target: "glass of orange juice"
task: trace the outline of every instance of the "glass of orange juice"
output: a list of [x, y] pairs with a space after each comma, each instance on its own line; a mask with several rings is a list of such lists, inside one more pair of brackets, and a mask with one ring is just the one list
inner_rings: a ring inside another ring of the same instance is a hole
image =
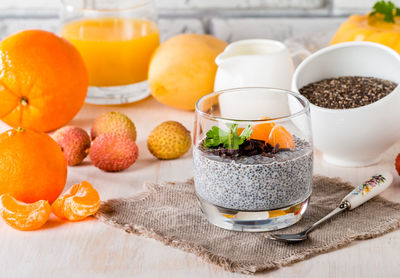
[[156, 21], [157, 15], [154, 1], [144, 0], [62, 0], [61, 19], [61, 36], [70, 41], [78, 50], [81, 54], [87, 67], [89, 76], [89, 88], [86, 102], [97, 104], [118, 104], [134, 102], [144, 98], [150, 94], [147, 82], [148, 67], [152, 54], [159, 44], [159, 32]]

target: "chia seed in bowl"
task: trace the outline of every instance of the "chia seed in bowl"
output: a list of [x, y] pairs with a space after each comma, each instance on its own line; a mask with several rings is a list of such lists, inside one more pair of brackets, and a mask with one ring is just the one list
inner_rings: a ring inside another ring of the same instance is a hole
[[206, 151], [199, 146], [194, 149], [194, 175], [196, 191], [200, 198], [210, 203], [223, 208], [248, 211], [262, 211], [279, 209], [294, 205], [306, 200], [311, 195], [312, 185], [313, 151], [310, 143], [294, 136], [295, 148], [291, 150], [283, 150], [269, 156], [259, 154], [250, 156], [240, 156], [234, 159], [230, 157], [223, 157]]
[[299, 89], [300, 93], [303, 95], [313, 104], [320, 107], [334, 109], [345, 109], [361, 107], [375, 102], [388, 95], [396, 88], [397, 84], [391, 81], [372, 77], [350, 76], [341, 76], [343, 77], [330, 78], [311, 83]]

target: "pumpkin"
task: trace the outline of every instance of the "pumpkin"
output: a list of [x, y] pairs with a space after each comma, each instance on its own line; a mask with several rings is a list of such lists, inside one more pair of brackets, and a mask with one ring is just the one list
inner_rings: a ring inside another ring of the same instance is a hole
[[347, 21], [342, 24], [339, 28], [331, 41], [331, 45], [343, 42], [354, 41], [367, 41], [379, 43], [390, 47], [400, 53], [400, 18], [396, 17], [394, 22], [390, 22], [384, 21], [382, 15], [378, 14], [368, 14], [366, 15], [353, 15], [349, 17]]

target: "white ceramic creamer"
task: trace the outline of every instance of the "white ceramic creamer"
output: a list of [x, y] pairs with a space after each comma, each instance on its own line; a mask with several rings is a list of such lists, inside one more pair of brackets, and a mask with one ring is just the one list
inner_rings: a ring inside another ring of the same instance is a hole
[[247, 87], [270, 87], [290, 90], [291, 85], [291, 81], [294, 70], [292, 59], [287, 47], [282, 43], [278, 41], [261, 39], [252, 39], [234, 42], [227, 46], [223, 53], [217, 56], [215, 61], [218, 67], [215, 79], [214, 87], [214, 91], [232, 88]]
[[[225, 50], [217, 57], [215, 61], [218, 67], [215, 79], [214, 90], [217, 91], [234, 88], [253, 87], [264, 87], [284, 89], [290, 89], [292, 77], [294, 70], [291, 54], [285, 45], [278, 41], [262, 39], [253, 39], [234, 42], [227, 46]], [[231, 118], [240, 117], [248, 119], [254, 119], [266, 117], [276, 117], [289, 112], [288, 107], [275, 106], [272, 101], [268, 108], [264, 105], [260, 106], [253, 105], [252, 109], [243, 109], [243, 104], [250, 102], [254, 104], [265, 104], [262, 98], [266, 96], [262, 94], [258, 95], [259, 101], [249, 98], [245, 91], [239, 94], [223, 94], [223, 99], [220, 99], [221, 112], [223, 117]], [[283, 96], [278, 94], [276, 97], [276, 103], [286, 103], [280, 100]]]

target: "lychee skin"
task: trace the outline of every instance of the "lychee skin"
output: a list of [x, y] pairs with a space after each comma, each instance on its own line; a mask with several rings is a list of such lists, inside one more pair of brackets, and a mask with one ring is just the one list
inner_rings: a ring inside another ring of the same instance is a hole
[[133, 122], [125, 114], [118, 112], [106, 112], [100, 116], [95, 120], [91, 129], [91, 135], [92, 141], [98, 136], [104, 133], [111, 133], [125, 134], [131, 137], [135, 141], [137, 136], [136, 132], [136, 128]]
[[147, 141], [147, 145], [150, 152], [157, 158], [162, 160], [173, 159], [177, 158], [183, 155], [190, 149], [191, 143], [191, 138], [190, 133], [183, 125], [178, 122], [174, 121], [168, 121], [164, 122], [155, 128], [150, 134]]
[[68, 165], [73, 166], [79, 165], [84, 159], [87, 155], [91, 143], [90, 138], [87, 132], [80, 127], [72, 126], [66, 126], [59, 129], [51, 136], [61, 148], [66, 159]]
[[139, 155], [139, 150], [134, 140], [130, 136], [125, 134], [111, 133], [104, 133], [96, 137], [96, 138], [93, 142], [89, 152], [90, 159], [94, 165], [104, 171], [110, 172], [114, 172], [121, 171], [129, 167], [134, 164], [137, 159]]

